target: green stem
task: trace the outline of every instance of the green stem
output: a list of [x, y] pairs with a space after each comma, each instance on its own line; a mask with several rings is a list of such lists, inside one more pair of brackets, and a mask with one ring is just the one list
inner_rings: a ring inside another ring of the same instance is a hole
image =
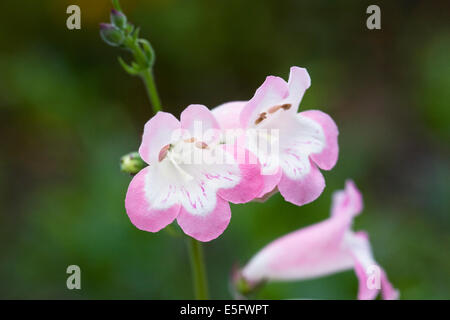
[[192, 238], [189, 238], [188, 241], [192, 272], [195, 292], [195, 296], [197, 300], [204, 300], [208, 299], [208, 295], [207, 280], [206, 272], [203, 255], [203, 251], [200, 242]]
[[149, 98], [153, 108], [154, 113], [158, 113], [157, 112], [162, 110], [161, 102], [157, 91], [153, 75], [151, 70], [150, 68], [143, 71], [142, 76], [141, 76], [146, 87]]

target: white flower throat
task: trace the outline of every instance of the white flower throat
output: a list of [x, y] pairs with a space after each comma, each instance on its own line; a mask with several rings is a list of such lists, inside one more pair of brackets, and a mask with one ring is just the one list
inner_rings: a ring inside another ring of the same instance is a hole
[[184, 181], [190, 181], [195, 178], [185, 169], [183, 167], [190, 164], [195, 164], [202, 159], [202, 154], [203, 150], [208, 148], [208, 146], [205, 142], [196, 141], [194, 137], [189, 139], [179, 140], [178, 142], [164, 146], [161, 150], [159, 156], [159, 162], [165, 161], [169, 161], [180, 175]]

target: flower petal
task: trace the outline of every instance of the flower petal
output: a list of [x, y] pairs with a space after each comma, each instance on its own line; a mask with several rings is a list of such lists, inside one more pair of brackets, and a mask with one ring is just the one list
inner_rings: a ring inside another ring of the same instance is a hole
[[321, 126], [315, 121], [299, 114], [294, 117], [291, 117], [279, 125], [280, 129], [280, 164], [287, 176], [294, 180], [300, 178], [309, 172], [309, 158], [312, 154], [321, 152], [325, 146], [325, 136]]
[[158, 162], [159, 155], [162, 148], [172, 142], [174, 132], [180, 128], [180, 123], [172, 114], [164, 112], [159, 112], [145, 124], [142, 142], [139, 149], [139, 154], [144, 161], [148, 163], [154, 163]]
[[185, 208], [181, 208], [177, 221], [184, 232], [188, 235], [200, 241], [206, 242], [214, 239], [221, 235], [227, 227], [231, 218], [231, 211], [228, 202], [218, 196], [216, 200], [216, 204], [212, 211], [207, 213], [206, 215], [195, 215], [189, 212]]
[[195, 104], [190, 105], [182, 112], [180, 117], [181, 121], [181, 128], [189, 131], [192, 137], [209, 144], [217, 139], [220, 134], [220, 128], [219, 124], [214, 116], [210, 110], [206, 106]]
[[216, 205], [216, 193], [221, 189], [226, 189], [233, 188], [239, 184], [241, 180], [241, 174], [238, 166], [235, 162], [232, 155], [228, 153], [224, 150], [222, 144], [212, 148], [202, 149], [202, 155], [198, 163], [186, 164], [180, 164], [179, 167], [185, 174], [184, 178], [179, 180], [179, 198], [184, 209], [195, 215], [205, 215], [212, 211]]
[[399, 299], [400, 295], [399, 290], [395, 289], [389, 281], [387, 276], [385, 272], [383, 271], [381, 280], [381, 284], [382, 298], [385, 300], [395, 300]]
[[145, 231], [156, 232], [160, 230], [172, 222], [177, 216], [180, 210], [180, 206], [176, 198], [174, 190], [170, 185], [166, 185], [155, 176], [155, 171], [152, 165], [143, 169], [134, 177], [129, 185], [125, 201], [125, 207], [128, 215], [132, 223], [138, 228]]
[[346, 180], [345, 190], [334, 192], [333, 197], [331, 212], [332, 216], [347, 215], [352, 216], [356, 216], [362, 211], [363, 207], [363, 201], [361, 193], [356, 186], [352, 180]]
[[354, 264], [355, 272], [358, 278], [359, 283], [358, 288], [358, 300], [370, 300], [375, 299], [380, 291], [382, 292], [383, 299], [388, 299], [390, 300], [397, 299], [399, 295], [397, 290], [393, 288], [389, 281], [385, 272], [377, 263], [374, 259], [368, 237], [365, 232], [350, 232], [346, 235], [345, 244], [349, 249], [354, 259]]
[[282, 175], [282, 171], [279, 167], [277, 173], [270, 175], [263, 175], [264, 184], [262, 189], [259, 195], [258, 196], [262, 202], [266, 201], [271, 196], [279, 191], [275, 190], [281, 179]]
[[289, 96], [288, 100], [292, 105], [291, 112], [297, 112], [299, 105], [306, 90], [310, 87], [311, 81], [310, 77], [306, 69], [293, 66], [290, 70], [290, 74], [288, 82], [289, 92]]
[[325, 144], [323, 148], [320, 152], [311, 154], [311, 159], [321, 168], [325, 170], [329, 170], [333, 168], [337, 162], [339, 150], [338, 141], [338, 129], [335, 123], [331, 117], [325, 113], [318, 110], [310, 110], [299, 113], [299, 116], [306, 117], [315, 121], [320, 124], [323, 130], [325, 137]]
[[261, 174], [261, 167], [256, 157], [246, 149], [240, 147], [235, 145], [225, 147], [230, 154], [232, 154], [239, 168], [240, 180], [238, 184], [231, 188], [219, 189], [218, 194], [224, 199], [236, 204], [248, 202], [259, 196], [264, 186], [263, 176]]
[[309, 203], [318, 198], [325, 188], [325, 181], [323, 176], [318, 168], [313, 163], [309, 163], [309, 168], [306, 167], [302, 169], [304, 173], [302, 177], [296, 180], [292, 179], [284, 172], [278, 185], [278, 189], [285, 200], [299, 206]]
[[248, 128], [256, 125], [259, 123], [260, 115], [265, 112], [270, 108], [278, 105], [281, 101], [287, 97], [289, 93], [287, 83], [282, 78], [273, 76], [268, 76], [263, 84], [257, 89], [255, 94], [251, 100], [244, 106], [240, 115], [240, 120], [242, 128]]
[[233, 129], [240, 128], [240, 124], [239, 115], [247, 102], [248, 101], [234, 101], [232, 102], [228, 102], [220, 105], [211, 110], [213, 114], [219, 123], [222, 130], [229, 129]]

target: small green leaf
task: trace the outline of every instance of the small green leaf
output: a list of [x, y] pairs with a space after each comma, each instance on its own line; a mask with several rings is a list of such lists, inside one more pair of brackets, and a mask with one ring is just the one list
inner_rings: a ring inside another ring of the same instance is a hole
[[149, 41], [148, 41], [144, 39], [139, 39], [138, 42], [141, 45], [148, 62], [149, 66], [153, 66], [155, 58], [154, 50], [153, 49]]
[[133, 34], [131, 35], [134, 41], [137, 41], [139, 36], [140, 31], [140, 27], [138, 27], [134, 30], [135, 31], [131, 33]]
[[133, 66], [129, 66], [121, 57], [118, 57], [118, 61], [125, 71], [131, 75], [138, 75], [140, 72], [134, 65], [136, 65], [133, 61]]

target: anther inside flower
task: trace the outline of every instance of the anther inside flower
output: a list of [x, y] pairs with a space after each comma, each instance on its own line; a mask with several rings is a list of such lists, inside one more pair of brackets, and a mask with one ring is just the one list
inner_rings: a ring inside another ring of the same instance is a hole
[[265, 185], [259, 197], [265, 198], [277, 188], [286, 200], [298, 205], [306, 204], [316, 199], [322, 192], [325, 186], [325, 181], [318, 167], [325, 170], [329, 170], [334, 167], [338, 156], [338, 146], [337, 142], [338, 130], [333, 120], [326, 114], [317, 110], [311, 110], [297, 113], [298, 106], [306, 90], [310, 85], [310, 78], [305, 68], [292, 67], [288, 83], [279, 77], [269, 76], [248, 102], [242, 101], [226, 103], [212, 110], [219, 121], [223, 130], [240, 128], [246, 132], [245, 145], [252, 153], [256, 154], [262, 166]]
[[[201, 241], [209, 241], [220, 235], [227, 228], [231, 215], [228, 202], [243, 203], [252, 200], [260, 193], [263, 186], [259, 163], [255, 161], [242, 162], [237, 160], [235, 147], [220, 143], [214, 129], [218, 132], [219, 126], [213, 115], [206, 107], [199, 105], [191, 105], [182, 112], [180, 122], [169, 113], [159, 112], [145, 125], [143, 139], [139, 152], [142, 158], [149, 165], [135, 176], [130, 184], [125, 201], [126, 209], [131, 221], [140, 229], [153, 232], [157, 232], [176, 219], [178, 223], [185, 233]], [[213, 132], [210, 136], [197, 133], [196, 128], [198, 122], [206, 132]]]
[[184, 165], [195, 164], [202, 164], [206, 162], [207, 157], [214, 162], [233, 163], [232, 157], [220, 147], [204, 151], [204, 149], [208, 149], [208, 144], [202, 141], [198, 141], [193, 137], [186, 139], [181, 139], [175, 143], [169, 144], [161, 148], [158, 159], [159, 162], [168, 161], [177, 169], [180, 174], [180, 178], [190, 180], [194, 179], [193, 176], [188, 173], [189, 168], [184, 168]]

